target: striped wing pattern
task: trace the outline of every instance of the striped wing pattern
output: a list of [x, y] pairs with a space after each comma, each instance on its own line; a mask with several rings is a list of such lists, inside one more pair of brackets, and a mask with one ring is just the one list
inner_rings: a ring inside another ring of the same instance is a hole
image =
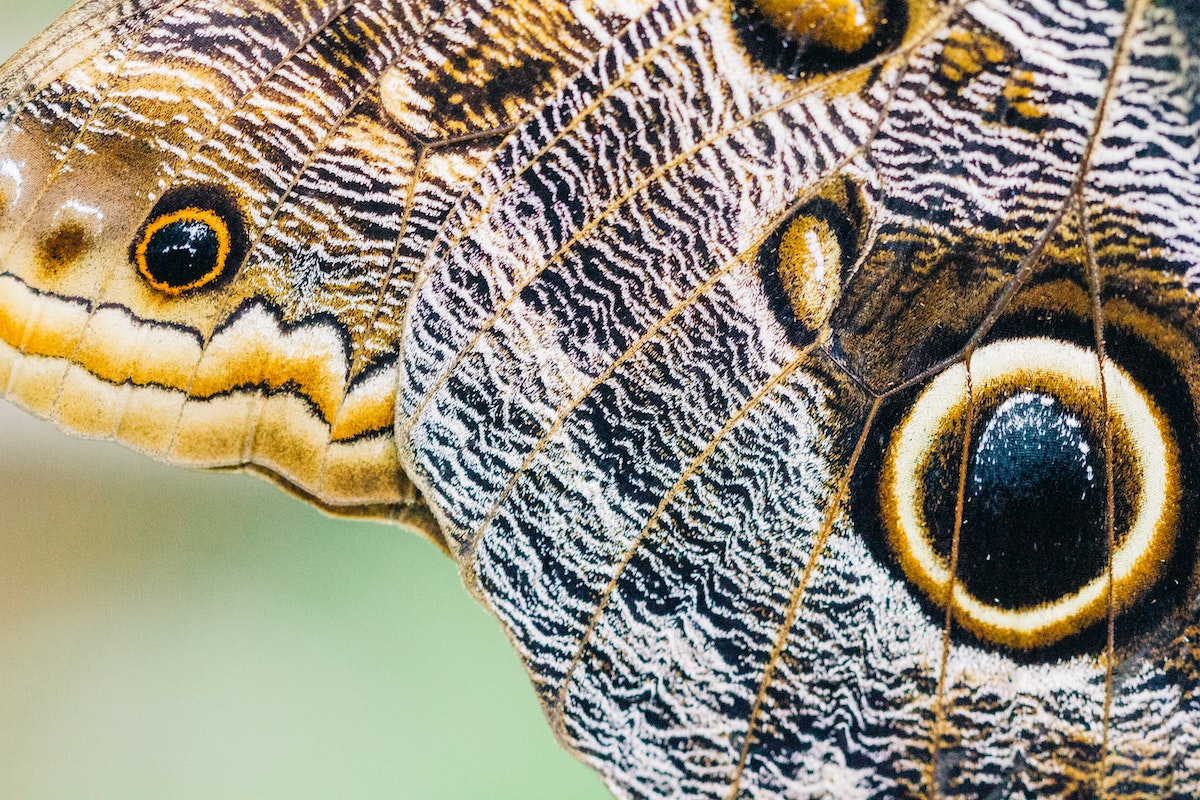
[[[1159, 5], [973, 2], [938, 6], [898, 49], [851, 70], [783, 82], [748, 57], [722, 4], [667, 2], [650, 9], [564, 91], [505, 142], [451, 216], [411, 299], [400, 394], [402, 449], [472, 587], [514, 639], [561, 739], [601, 770], [619, 795], [633, 797], [1189, 797], [1197, 793], [1195, 667], [1188, 642], [1192, 613], [1178, 614], [1137, 648], [1096, 648], [1041, 659], [957, 638], [880, 556], [855, 501], [878, 480], [878, 438], [895, 397], [974, 347], [1024, 330], [1031, 307], [1068, 314], [1067, 297], [1083, 297], [1082, 321], [1088, 325], [1089, 257], [1106, 310], [1131, 297], [1196, 341], [1186, 299], [1198, 261], [1197, 36], [1185, 9]], [[830, 184], [847, 178], [862, 188], [870, 224], [827, 319], [803, 342], [773, 314], [757, 254], [769, 233]]]
[[[847, 9], [884, 9], [881, 33], [849, 54], [820, 25], [779, 44], [757, 14], [767, 0], [421, 0], [85, 0], [0, 71], [0, 393], [81, 435], [115, 439], [178, 464], [256, 470], [327, 510], [406, 521], [444, 547], [519, 650], [558, 739], [596, 768], [621, 798], [1135, 798], [1200, 796], [1200, 714], [1196, 694], [1196, 505], [1188, 480], [1200, 466], [1200, 322], [1195, 313], [1200, 244], [1200, 10], [1193, 0], [882, 0], [801, 4], [800, 19], [828, 22]], [[980, 492], [1017, 497], [1032, 468], [1005, 473], [1015, 454], [1066, 482], [1079, 469], [1084, 520], [1061, 539], [1038, 529], [972, 540], [981, 524], [1015, 508]], [[193, 245], [211, 232], [216, 265], [201, 281], [172, 283], [150, 234], [180, 218]], [[1005, 444], [1005, 436], [1068, 442], [1058, 462]], [[913, 517], [935, 531], [906, 549]]]

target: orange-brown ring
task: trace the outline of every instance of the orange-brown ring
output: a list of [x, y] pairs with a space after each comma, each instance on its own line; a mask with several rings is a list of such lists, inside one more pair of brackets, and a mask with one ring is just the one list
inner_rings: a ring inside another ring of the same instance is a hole
[[[232, 248], [232, 240], [227, 224], [221, 216], [212, 210], [190, 206], [160, 216], [148, 224], [135, 251], [137, 268], [142, 277], [155, 289], [169, 295], [178, 295], [201, 288], [218, 279], [225, 271]], [[155, 278], [149, 268], [146, 257], [149, 244], [155, 234], [169, 225], [180, 222], [200, 222], [209, 227], [217, 237], [218, 245], [217, 257], [213, 268], [192, 282], [181, 285], [168, 284]]]

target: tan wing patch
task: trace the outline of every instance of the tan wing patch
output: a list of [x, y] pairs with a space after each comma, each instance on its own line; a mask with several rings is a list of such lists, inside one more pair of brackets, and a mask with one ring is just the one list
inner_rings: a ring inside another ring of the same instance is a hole
[[[564, 84], [629, 18], [610, 8], [508, 2], [485, 9], [461, 3], [442, 11], [425, 3], [379, 4], [274, 3], [246, 2], [139, 5], [119, 23], [99, 17], [47, 37], [64, 51], [0, 70], [10, 109], [0, 117], [0, 394], [81, 435], [115, 439], [165, 460], [204, 468], [249, 468], [332, 511], [396, 518], [421, 501], [398, 461], [393, 435], [397, 356], [408, 293], [443, 219], [503, 138], [502, 134]], [[543, 67], [545, 81], [518, 80], [499, 96], [494, 78], [523, 64]], [[393, 95], [407, 91], [440, 99], [397, 115]], [[454, 98], [469, 86], [485, 93], [477, 104]]]

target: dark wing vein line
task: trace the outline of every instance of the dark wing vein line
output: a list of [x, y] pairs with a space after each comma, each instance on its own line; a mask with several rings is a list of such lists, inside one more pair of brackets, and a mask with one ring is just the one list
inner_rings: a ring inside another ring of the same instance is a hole
[[875, 417], [882, 400], [878, 398], [872, 402], [850, 458], [839, 480], [833, 499], [826, 511], [822, 524], [815, 537], [803, 571], [793, 589], [782, 623], [777, 632], [775, 642], [766, 662], [755, 699], [751, 707], [742, 744], [737, 763], [730, 777], [729, 800], [738, 800], [743, 773], [753, 743], [755, 730], [760, 719], [763, 706], [779, 662], [786, 650], [788, 637], [809, 581], [816, 570], [818, 562], [840, 516], [849, 492], [852, 477], [874, 422]]
[[1101, 390], [1106, 483], [1107, 583], [1107, 607], [1105, 661], [1105, 691], [1101, 753], [1099, 762], [1098, 791], [1100, 798], [1106, 797], [1113, 686], [1115, 608], [1113, 604], [1113, 560], [1115, 548], [1112, 426], [1111, 426], [1105, 370], [1106, 363], [1103, 312], [1101, 297], [1101, 278], [1084, 197], [1085, 178], [1116, 92], [1119, 76], [1128, 64], [1135, 24], [1143, 18], [1151, 0], [1128, 0], [1124, 22], [1103, 96], [1076, 183], [1076, 195], [1088, 269], [1088, 278], [1099, 365], [1099, 375]]
[[[392, 281], [399, 256], [400, 247], [407, 233], [417, 186], [424, 171], [428, 147], [420, 146], [407, 185], [404, 204], [389, 258], [388, 267], [382, 281], [379, 285], [379, 291], [366, 330], [372, 329], [382, 307], [387, 290]], [[353, 386], [353, 381], [359, 374], [361, 354], [355, 353], [353, 362], [349, 366], [347, 377], [341, 391], [338, 407], [330, 423], [331, 433], [338, 426], [345, 408], [345, 402]], [[324, 484], [330, 449], [326, 449], [322, 459], [320, 474], [321, 486]]]
[[[247, 100], [257, 92], [300, 52], [307, 47], [328, 27], [328, 23], [317, 28], [265, 74], [254, 86], [247, 89], [210, 129], [212, 133], [209, 138], [196, 140], [179, 161], [179, 168], [186, 166], [205, 145], [212, 141], [212, 136], [218, 133], [237, 112], [242, 109]], [[94, 301], [90, 306], [88, 314], [69, 360], [74, 363], [79, 350], [86, 345], [86, 333], [102, 304]], [[44, 183], [38, 198], [44, 196], [56, 179], [63, 174], [74, 149], [74, 145], [55, 172]], [[108, 293], [107, 287], [113, 273], [109, 272], [101, 282], [97, 291], [97, 298], [102, 298]], [[357, 0], [346, 0], [330, 18], [335, 19], [345, 13]], [[57, 408], [66, 388], [65, 381], [58, 389], [51, 408]], [[31, 220], [37, 205], [36, 199], [31, 205], [31, 212], [19, 226], [22, 231]], [[88, 121], [80, 130], [75, 141], [79, 142], [87, 132], [93, 118], [90, 114]], [[153, 22], [140, 32], [138, 42], [153, 29]], [[105, 101], [101, 100], [95, 104], [93, 113], [105, 105]], [[106, 99], [115, 88], [111, 83], [105, 93]], [[173, 431], [170, 447], [174, 447], [176, 435]], [[120, 417], [115, 424], [120, 426]], [[135, 47], [131, 47], [129, 53], [133, 52]]]
[[[359, 0], [345, 0], [328, 19], [313, 27], [313, 32], [275, 65], [255, 86], [244, 93], [237, 103], [229, 109], [212, 129], [213, 135], [207, 139], [196, 141], [179, 164], [181, 168], [190, 162], [204, 147], [213, 142], [215, 137], [245, 104], [275, 76], [347, 13]], [[352, 102], [322, 136], [308, 154], [302, 166], [296, 172], [292, 180], [280, 195], [269, 217], [255, 233], [246, 248], [247, 260], [252, 256], [262, 237], [276, 219], [282, 207], [305, 173], [348, 117], [357, 107], [368, 87]], [[206, 348], [216, 333], [216, 324], [230, 309], [235, 302], [235, 295], [229, 294], [224, 297], [211, 319], [215, 323], [203, 336], [203, 344]], [[252, 425], [248, 430], [242, 461], [248, 463], [253, 442]], [[180, 406], [168, 451], [174, 448], [177, 440], [180, 419], [185, 410]], [[203, 355], [193, 369], [185, 395], [191, 397], [191, 390], [203, 360]], [[257, 408], [254, 413], [257, 420]]]
[[[386, 66], [371, 80], [366, 82], [346, 106], [343, 111], [317, 140], [307, 154], [303, 163], [296, 171], [288, 185], [275, 202], [271, 215], [256, 232], [246, 248], [247, 260], [252, 256], [261, 240], [277, 218], [287, 200], [308, 171], [349, 118], [360, 108], [366, 97], [378, 84]], [[242, 459], [246, 465], [251, 460], [259, 409], [255, 409], [255, 423], [247, 426], [245, 444]], [[319, 34], [330, 27], [336, 19], [346, 14], [358, 0], [351, 0], [310, 38], [306, 46], [316, 39]], [[231, 310], [237, 301], [232, 293], [224, 298], [213, 319], [218, 321]], [[394, 63], [405, 56], [410, 49], [420, 43], [420, 35], [416, 34], [413, 40], [407, 47], [400, 49], [390, 63]], [[185, 394], [191, 397], [193, 384], [203, 362], [203, 355], [193, 369]], [[210, 342], [217, 332], [215, 326], [203, 336], [205, 347]], [[425, 25], [426, 30], [446, 15], [444, 9], [441, 14], [430, 19]], [[304, 48], [300, 47], [272, 71], [277, 71]], [[421, 163], [419, 159], [414, 168], [412, 183], [415, 187]], [[179, 428], [176, 423], [170, 447], [174, 447]], [[349, 388], [348, 377], [342, 395], [343, 402]], [[403, 226], [397, 230], [397, 237], [403, 236]], [[260, 393], [257, 403], [260, 407], [264, 399]], [[183, 412], [182, 407], [179, 413], [181, 419]]]
[[[122, 59], [122, 67], [113, 71], [114, 78], [109, 82], [89, 110], [87, 116], [68, 147], [64, 149], [64, 157], [53, 172], [42, 183], [38, 194], [29, 204], [30, 211], [23, 220], [14, 227], [16, 231], [13, 241], [19, 240], [37, 209], [38, 201], [47, 193], [54, 183], [65, 171], [84, 136], [89, 133], [96, 116], [106, 105], [124, 72], [124, 67], [143, 40], [174, 6], [169, 6], [147, 23], [130, 45]], [[213, 132], [219, 131], [242, 105], [245, 99], [261, 89], [264, 84], [277, 74], [279, 69], [313, 41], [324, 28], [318, 28], [264, 76], [256, 85], [247, 89], [236, 104], [230, 107], [227, 111], [212, 127]], [[185, 165], [210, 139], [196, 141], [181, 161]], [[357, 0], [344, 0], [345, 5], [337, 11], [338, 16]]]
[[[969, 357], [993, 326], [1011, 299], [1032, 274], [1041, 254], [1061, 224], [1073, 200], [1080, 197], [1096, 146], [1114, 94], [1120, 67], [1127, 60], [1133, 22], [1140, 17], [1149, 0], [1133, 0], [1127, 8], [1124, 26], [1091, 131], [1067, 197], [1038, 237], [1033, 248], [1022, 260], [1015, 275], [1002, 292], [985, 319], [961, 351], [891, 390], [890, 394], [921, 382], [959, 360]], [[759, 694], [751, 710], [751, 725], [747, 732], [742, 756], [732, 782], [731, 800], [736, 800], [741, 773], [749, 750], [753, 724], [759, 715], [762, 703], [775, 671], [775, 665], [786, 644], [787, 631], [793, 620], [816, 557], [828, 536], [826, 532], [814, 547], [809, 565], [796, 588], [787, 618], [764, 674]], [[1108, 649], [1109, 679], [1106, 694], [1106, 709], [1110, 703], [1112, 650], [1111, 615], [1111, 583], [1110, 579], [1110, 613]], [[877, 400], [871, 411], [866, 427], [868, 429], [881, 400]], [[854, 455], [856, 461], [864, 440], [861, 436]], [[1105, 710], [1105, 738], [1108, 730], [1108, 714]], [[1112, 515], [1108, 514], [1111, 538]], [[1111, 471], [1111, 456], [1106, 459]], [[1110, 543], [1110, 575], [1112, 547]]]
[[[477, 577], [471, 557], [520, 478], [573, 412], [597, 386], [601, 385], [675, 317], [714, 287], [762, 244], [778, 224], [818, 194], [824, 183], [865, 151], [880, 125], [878, 121], [863, 144], [831, 168], [823, 179], [814, 182], [808, 191], [775, 217], [772, 223], [764, 226], [764, 233], [741, 254], [727, 262], [690, 294], [666, 312], [580, 394], [560, 412], [555, 422], [538, 441], [505, 486], [472, 536], [462, 561], [465, 569], [464, 577], [477, 595]], [[556, 728], [561, 728], [562, 713], [574, 669], [580, 661], [623, 571], [660, 517], [691, 474], [708, 458], [722, 439], [735, 427], [735, 423], [757, 405], [784, 376], [791, 373], [817, 342], [805, 349], [799, 359], [786, 365], [782, 372], [771, 378], [738, 413], [733, 416], [683, 472], [624, 552], [610, 581], [597, 599], [597, 607], [576, 646], [576, 650], [549, 715]], [[781, 104], [756, 116], [782, 108]]]
[[1077, 209], [1087, 268], [1087, 278], [1097, 356], [1101, 402], [1101, 416], [1106, 495], [1105, 500], [1107, 607], [1105, 653], [1105, 690], [1100, 758], [1098, 764], [1097, 784], [1100, 798], [1105, 798], [1109, 756], [1109, 741], [1113, 692], [1115, 622], [1116, 610], [1114, 605], [1113, 562], [1116, 548], [1115, 535], [1115, 511], [1112, 424], [1106, 372], [1107, 363], [1102, 296], [1102, 282], [1093, 235], [1082, 190], [1077, 200]]
[[[149, 27], [186, 0], [161, 0], [156, 4], [150, 3], [110, 19], [100, 17], [91, 9], [76, 5], [64, 13], [53, 26], [12, 57], [6, 64], [12, 64], [14, 59], [23, 58], [30, 47], [41, 45], [38, 51], [30, 54], [35, 63], [24, 63], [19, 74], [25, 77], [24, 86], [14, 93], [9, 107], [13, 109], [11, 115], [0, 123], [0, 140], [4, 137], [20, 116], [21, 110], [41, 91], [56, 79], [44, 80], [45, 71], [85, 40], [94, 38], [99, 30], [111, 31], [144, 14], [150, 18]], [[54, 75], [61, 75], [95, 56], [98, 51], [86, 50], [64, 68], [55, 70]], [[74, 26], [59, 28], [67, 20], [67, 16], [85, 14], [82, 18], [73, 20]], [[13, 86], [11, 74], [0, 85], [1, 92]]]
[[[1126, 64], [1134, 24], [1145, 9], [1148, 0], [1135, 0], [1127, 6], [1125, 20], [1095, 119], [1067, 198], [1048, 224], [983, 322], [960, 353], [945, 363], [963, 358], [967, 364], [969, 414], [974, 415], [974, 406], [970, 393], [970, 357], [1020, 288], [1032, 273], [1044, 248], [1059, 229], [1074, 203], [1083, 240], [1100, 383], [1106, 494], [1105, 518], [1107, 559], [1106, 570], [1108, 576], [1105, 657], [1105, 691], [1100, 758], [1097, 767], [1097, 787], [1101, 798], [1105, 797], [1113, 688], [1115, 608], [1113, 598], [1113, 556], [1115, 551], [1113, 465], [1113, 444], [1107, 383], [1105, 371], [1106, 357], [1100, 271], [1084, 198], [1086, 179], [1116, 87], [1121, 67]], [[952, 597], [957, 578], [957, 554], [961, 525], [966, 462], [971, 424], [968, 420], [961, 462], [945, 620], [929, 781], [929, 800], [937, 799], [937, 759], [946, 721], [944, 692], [952, 621]], [[941, 365], [905, 385], [911, 385], [940, 370]]]
[[[700, 11], [668, 32], [657, 45], [628, 66], [616, 80], [608, 84], [566, 124], [489, 198], [459, 230], [453, 239], [442, 245], [451, 216], [446, 217], [430, 248], [430, 259], [435, 251], [451, 251], [467, 236], [492, 209], [497, 198], [503, 197], [528, 170], [576, 128], [582, 121], [630, 80], [631, 76], [663, 51], [688, 28], [698, 23], [711, 9], [711, 5], [705, 5]], [[409, 436], [431, 400], [459, 363], [510, 305], [519, 297], [519, 289], [501, 303], [483, 324], [478, 332], [459, 352], [447, 367], [442, 370], [406, 421], [401, 425], [398, 438]], [[430, 270], [421, 269], [411, 292], [416, 293], [429, 280]], [[523, 288], [540, 274], [540, 270], [535, 272], [518, 288]], [[468, 190], [458, 196], [461, 202]]]
[[647, 519], [638, 535], [633, 538], [625, 550], [613, 575], [596, 600], [596, 606], [578, 642], [554, 701], [547, 715], [558, 734], [564, 738], [564, 710], [572, 682], [572, 676], [582, 659], [625, 569], [657, 525], [678, 494], [713, 454], [729, 433], [805, 362], [813, 349], [811, 345], [805, 348], [759, 388], [751, 398], [729, 418], [723, 427], [710, 437], [706, 445], [686, 466]]
[[961, 447], [947, 585], [944, 596], [944, 613], [937, 685], [934, 703], [934, 720], [931, 735], [931, 752], [927, 778], [929, 800], [939, 800], [938, 767], [942, 740], [946, 734], [947, 716], [946, 691], [953, 622], [954, 592], [958, 585], [958, 572], [959, 552], [970, 446], [976, 411], [970, 360], [969, 354], [965, 360], [966, 400], [965, 421]]
[[[713, 0], [709, 0], [694, 14], [666, 33], [659, 42], [630, 64], [615, 81], [608, 83], [535, 153], [527, 159], [525, 164], [501, 185], [459, 230], [451, 239], [447, 237], [450, 215], [444, 219], [432, 241], [430, 249], [430, 260], [435, 252], [453, 250], [492, 209], [497, 198], [505, 196], [530, 168], [555, 147], [585, 119], [617, 91], [627, 84], [631, 76], [639, 72], [644, 65], [658, 56], [689, 28], [698, 24], [713, 8]], [[422, 270], [414, 287], [414, 292], [420, 289], [428, 278], [428, 270]], [[458, 200], [463, 200], [471, 189], [467, 188], [460, 194]]]
[[1021, 260], [1015, 273], [993, 304], [988, 314], [965, 345], [957, 352], [889, 390], [888, 394], [902, 391], [922, 382], [962, 359], [978, 347], [1002, 314], [1015, 294], [1021, 289], [1032, 274], [1044, 250], [1058, 230], [1071, 207], [1071, 203], [1083, 190], [1097, 143], [1115, 92], [1118, 70], [1127, 61], [1133, 21], [1141, 16], [1151, 0], [1132, 0], [1127, 9], [1123, 31], [1118, 40], [1112, 65], [1105, 81], [1104, 91], [1074, 177], [1061, 206], [1053, 213], [1027, 254]]
[[[473, 553], [514, 485], [536, 456], [559, 429], [567, 417], [593, 390], [604, 382], [627, 360], [676, 316], [710, 291], [730, 272], [746, 260], [745, 253], [751, 253], [768, 238], [777, 225], [818, 194], [823, 185], [865, 151], [869, 143], [864, 143], [834, 165], [797, 200], [776, 215], [759, 236], [742, 253], [728, 260], [685, 297], [668, 309], [601, 374], [561, 411], [555, 422], [533, 447], [528, 457], [514, 473], [473, 534], [466, 552], [468, 556]], [[741, 122], [710, 137], [676, 158], [645, 179], [587, 223], [523, 284], [512, 296], [519, 296], [521, 289], [565, 255], [571, 246], [600, 224], [610, 215], [673, 168], [689, 160], [706, 147], [759, 118], [782, 107], [777, 106], [755, 115], [754, 119]], [[468, 352], [489, 329], [490, 325], [479, 333], [463, 352]], [[500, 311], [489, 322], [494, 325]], [[877, 124], [871, 134], [878, 130]]]
[[[846, 471], [839, 484], [838, 492], [815, 539], [803, 572], [793, 590], [785, 616], [763, 670], [756, 696], [749, 713], [743, 742], [737, 763], [730, 779], [729, 800], [738, 800], [741, 779], [753, 742], [754, 732], [760, 718], [763, 704], [774, 677], [778, 662], [786, 648], [786, 643], [810, 579], [839, 514], [858, 460], [882, 398], [876, 398], [869, 411]], [[890, 105], [910, 65], [908, 57], [917, 48], [915, 42], [913, 47], [901, 52], [904, 59], [899, 73], [876, 122], [862, 146], [862, 151], [868, 154], [887, 116]], [[943, 24], [951, 24], [963, 10], [964, 5], [958, 5], [947, 10]]]
[[[471, 564], [470, 558], [517, 482], [579, 404], [673, 319], [710, 291], [731, 271], [745, 262], [747, 253], [753, 253], [771, 234], [777, 225], [818, 194], [824, 183], [869, 149], [872, 140], [879, 130], [887, 108], [886, 101], [883, 110], [862, 144], [834, 165], [801, 196], [763, 227], [763, 232], [742, 253], [723, 264], [706, 280], [662, 315], [583, 391], [560, 411], [554, 423], [539, 439], [521, 465], [517, 468], [472, 535], [465, 551], [464, 563]], [[691, 158], [706, 147], [770, 113], [774, 113], [804, 96], [805, 92], [798, 92], [787, 100], [757, 113], [753, 117], [714, 134], [671, 161], [636, 186], [620, 199], [612, 203], [583, 227], [590, 231], [607, 216], [675, 166]], [[582, 238], [582, 234], [575, 236], [538, 270], [538, 275], [565, 252], [572, 244]], [[888, 98], [889, 103], [902, 77], [898, 77]], [[473, 570], [466, 576], [473, 582], [476, 577]]]

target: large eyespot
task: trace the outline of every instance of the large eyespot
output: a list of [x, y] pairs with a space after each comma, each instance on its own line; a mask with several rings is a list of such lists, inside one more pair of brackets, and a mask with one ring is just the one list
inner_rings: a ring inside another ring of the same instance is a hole
[[824, 74], [863, 63], [898, 44], [905, 34], [909, 21], [908, 4], [903, 0], [733, 0], [732, 22], [748, 52], [763, 66], [790, 78], [806, 74]]
[[[1030, 338], [1000, 342], [977, 350], [968, 362], [946, 369], [923, 389], [889, 437], [879, 483], [879, 507], [887, 545], [907, 578], [938, 608], [949, 601], [955, 622], [984, 641], [1021, 650], [1047, 646], [1104, 622], [1110, 613], [1108, 516], [1112, 517], [1111, 602], [1117, 615], [1133, 607], [1161, 578], [1175, 546], [1180, 489], [1178, 453], [1167, 419], [1149, 394], [1111, 360], [1104, 365], [1103, 386], [1096, 352], [1054, 339]], [[1108, 507], [1106, 459], [1111, 459], [1113, 508]], [[956, 576], [951, 590], [951, 560], [957, 534]]]
[[171, 190], [159, 200], [135, 240], [131, 256], [139, 273], [153, 289], [171, 295], [178, 295], [213, 285], [236, 270], [245, 251], [245, 235], [240, 213], [227, 194], [215, 187], [193, 186]]

